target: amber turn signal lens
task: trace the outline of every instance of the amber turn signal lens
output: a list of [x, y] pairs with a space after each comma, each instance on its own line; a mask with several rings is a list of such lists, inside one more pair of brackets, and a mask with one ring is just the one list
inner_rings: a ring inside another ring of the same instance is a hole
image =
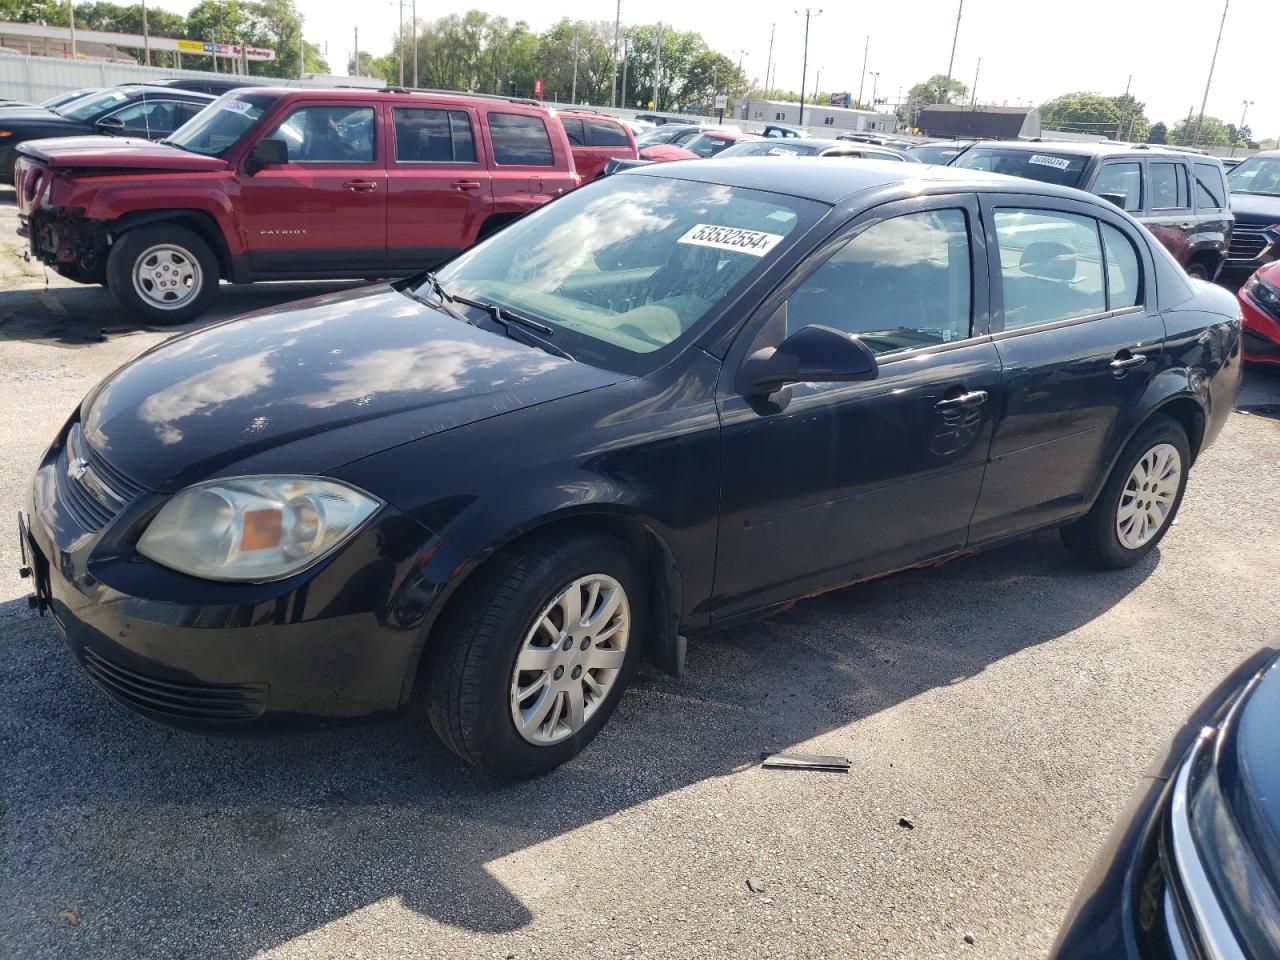
[[247, 511], [243, 515], [243, 532], [241, 550], [246, 551], [271, 548], [279, 545], [282, 533], [282, 514], [279, 510], [264, 509]]

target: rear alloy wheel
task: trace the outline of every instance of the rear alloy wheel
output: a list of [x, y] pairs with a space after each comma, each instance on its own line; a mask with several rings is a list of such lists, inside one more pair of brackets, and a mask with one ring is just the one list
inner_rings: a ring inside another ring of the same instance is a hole
[[177, 324], [193, 319], [206, 309], [217, 289], [219, 278], [217, 261], [207, 243], [190, 229], [174, 224], [161, 224], [128, 232], [113, 246], [107, 265], [108, 286], [120, 301], [141, 319], [154, 324]]
[[1137, 563], [1158, 544], [1172, 524], [1184, 494], [1191, 457], [1187, 437], [1182, 425], [1167, 416], [1157, 415], [1143, 427], [1125, 448], [1090, 512], [1061, 531], [1064, 544], [1074, 553], [1096, 566], [1113, 570]]
[[637, 661], [645, 611], [644, 586], [628, 553], [619, 541], [597, 533], [554, 539], [548, 535], [490, 559], [454, 599], [429, 637], [427, 709], [432, 724], [443, 743], [465, 760], [500, 779], [522, 779], [551, 771], [583, 749], [605, 724], [619, 700]]
[[1186, 274], [1194, 279], [1205, 281], [1209, 279], [1207, 267], [1202, 262], [1193, 260], [1188, 263], [1185, 269]]

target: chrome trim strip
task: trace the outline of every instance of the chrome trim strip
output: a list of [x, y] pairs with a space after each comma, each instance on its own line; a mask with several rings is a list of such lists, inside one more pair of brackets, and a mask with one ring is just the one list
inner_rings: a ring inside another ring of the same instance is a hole
[[1174, 864], [1178, 872], [1185, 897], [1195, 919], [1198, 935], [1210, 960], [1247, 960], [1217, 899], [1209, 878], [1205, 871], [1191, 833], [1189, 801], [1189, 784], [1192, 768], [1216, 733], [1215, 728], [1207, 727], [1201, 732], [1195, 747], [1179, 771], [1173, 793], [1170, 814]]
[[1175, 960], [1193, 960], [1193, 956], [1186, 940], [1173, 898], [1172, 892], [1166, 887], [1163, 899], [1163, 909], [1165, 920], [1165, 924], [1171, 952]]

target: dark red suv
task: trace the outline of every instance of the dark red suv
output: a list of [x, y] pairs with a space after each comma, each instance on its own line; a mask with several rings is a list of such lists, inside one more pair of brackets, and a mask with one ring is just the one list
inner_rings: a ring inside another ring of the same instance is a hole
[[221, 277], [236, 283], [286, 279], [388, 277], [407, 275], [434, 265], [580, 182], [563, 127], [555, 114], [535, 101], [441, 93], [247, 88], [226, 94], [161, 143], [119, 138], [80, 137], [24, 143], [15, 174], [21, 223], [34, 255], [66, 276], [87, 283], [103, 282], [137, 315], [154, 323], [189, 321], [208, 307]]

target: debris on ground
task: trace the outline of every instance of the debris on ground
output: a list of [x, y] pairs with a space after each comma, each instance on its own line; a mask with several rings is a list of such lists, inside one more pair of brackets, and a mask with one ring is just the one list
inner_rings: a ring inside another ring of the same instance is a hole
[[752, 877], [748, 877], [746, 880], [746, 885], [751, 892], [756, 893], [763, 893], [765, 889], [765, 885], [758, 878]]
[[795, 754], [776, 753], [778, 754], [766, 754], [761, 766], [770, 769], [796, 769], [848, 773], [852, 762], [846, 757], [823, 755]]
[[60, 910], [57, 915], [59, 919], [64, 921], [72, 926], [78, 926], [80, 922], [80, 916], [73, 910]]
[[963, 938], [965, 943], [971, 945], [975, 944], [976, 939], [972, 933], [966, 932]]
[[909, 830], [913, 830], [915, 825], [913, 821], [906, 817], [900, 817], [898, 821], [899, 826]]

